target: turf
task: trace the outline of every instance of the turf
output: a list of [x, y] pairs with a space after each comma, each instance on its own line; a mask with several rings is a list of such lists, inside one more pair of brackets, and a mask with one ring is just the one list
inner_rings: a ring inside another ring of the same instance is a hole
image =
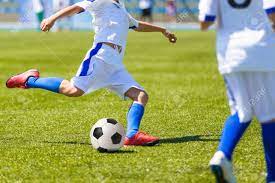
[[[229, 113], [222, 77], [218, 74], [215, 56], [215, 36], [214, 32], [204, 33], [187, 31], [177, 33], [179, 39], [176, 45], [169, 44], [164, 38], [157, 34], [130, 33], [128, 45], [124, 62], [131, 73], [146, 89], [150, 95], [150, 99], [142, 125], [142, 130], [162, 138], [161, 145], [154, 147], [139, 147], [123, 149], [119, 153], [107, 154], [101, 154], [91, 148], [89, 141], [89, 132], [93, 124], [99, 119], [105, 117], [113, 117], [126, 125], [125, 116], [131, 101], [122, 101], [115, 95], [104, 90], [79, 98], [68, 98], [40, 90], [9, 90], [5, 88], [5, 81], [10, 75], [32, 68], [38, 68], [44, 76], [60, 76], [70, 79], [75, 73], [87, 50], [91, 47], [93, 34], [87, 32], [69, 33], [50, 33], [46, 34], [26, 32], [0, 33], [0, 66], [1, 70], [0, 79], [0, 182], [182, 182], [206, 182], [215, 182], [208, 168], [208, 162], [216, 149], [219, 139], [224, 120]], [[239, 182], [245, 183], [264, 182], [265, 174], [265, 168], [259, 127], [258, 123], [253, 123], [236, 151], [234, 159], [235, 169]]]

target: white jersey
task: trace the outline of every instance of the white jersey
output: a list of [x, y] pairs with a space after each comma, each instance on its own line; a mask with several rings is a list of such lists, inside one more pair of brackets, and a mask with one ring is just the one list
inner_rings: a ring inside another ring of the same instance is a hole
[[275, 34], [272, 30], [267, 14], [275, 12], [275, 0], [200, 0], [199, 8], [200, 12], [199, 15], [199, 20], [203, 22], [209, 22], [217, 20], [217, 56], [219, 64], [219, 71], [223, 74], [241, 71], [275, 71]]
[[36, 13], [40, 13], [40, 12], [44, 11], [44, 10], [41, 0], [32, 0], [34, 12]]
[[131, 29], [137, 28], [139, 23], [127, 12], [123, 3], [122, 2], [118, 3], [112, 0], [85, 0], [81, 2], [75, 4], [83, 9], [89, 11], [93, 18], [93, 24], [95, 31], [94, 44], [102, 42], [107, 42], [122, 46], [125, 51], [126, 42], [128, 34], [128, 30]]

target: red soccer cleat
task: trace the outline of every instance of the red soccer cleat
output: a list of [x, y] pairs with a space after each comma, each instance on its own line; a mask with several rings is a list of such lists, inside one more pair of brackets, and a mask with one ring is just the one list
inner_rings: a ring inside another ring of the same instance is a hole
[[149, 135], [144, 132], [139, 131], [139, 132], [132, 137], [133, 138], [127, 138], [126, 136], [124, 144], [126, 146], [153, 146], [159, 144], [160, 140], [159, 138], [155, 137]]
[[21, 74], [20, 74], [13, 76], [7, 80], [6, 84], [7, 88], [18, 88], [27, 89], [26, 83], [29, 77], [34, 77], [38, 78], [40, 75], [39, 71], [34, 69], [30, 69], [32, 70], [29, 70]]

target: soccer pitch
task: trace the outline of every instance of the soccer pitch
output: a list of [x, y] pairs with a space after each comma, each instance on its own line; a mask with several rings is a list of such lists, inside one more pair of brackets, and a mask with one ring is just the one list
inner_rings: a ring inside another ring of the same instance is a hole
[[[109, 117], [115, 118], [126, 126], [126, 114], [131, 101], [124, 102], [114, 94], [104, 90], [79, 98], [68, 98], [40, 90], [9, 90], [5, 88], [5, 82], [8, 77], [31, 68], [36, 68], [40, 70], [42, 76], [59, 76], [69, 79], [74, 76], [86, 52], [92, 45], [93, 36], [90, 32], [62, 33], [36, 33], [28, 32], [0, 33], [0, 66], [1, 70], [0, 79], [1, 84], [0, 93], [0, 182], [147, 182], [178, 182], [183, 183], [198, 182], [202, 183], [215, 182], [208, 168], [208, 163], [217, 147], [223, 123], [229, 112], [223, 81], [217, 70], [215, 52], [215, 32], [203, 33], [188, 31], [177, 33], [179, 41], [174, 46], [158, 34], [150, 33], [145, 34], [131, 32], [124, 62], [130, 72], [140, 84], [145, 87], [149, 94], [150, 98], [142, 124], [142, 130], [162, 138], [161, 145], [154, 147], [143, 147], [123, 148], [119, 153], [105, 154], [99, 153], [91, 148], [89, 140], [89, 133], [92, 125], [100, 118]], [[239, 182], [255, 183], [264, 182], [265, 178], [265, 167], [259, 126], [255, 121], [250, 127], [237, 149], [234, 159], [235, 171]]]

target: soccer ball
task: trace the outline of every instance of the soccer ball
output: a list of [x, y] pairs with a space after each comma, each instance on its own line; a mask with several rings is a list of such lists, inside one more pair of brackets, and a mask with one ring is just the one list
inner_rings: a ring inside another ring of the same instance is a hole
[[109, 118], [103, 118], [105, 119], [100, 119], [92, 128], [90, 134], [90, 135], [92, 146], [100, 152], [113, 152], [119, 150], [124, 144], [125, 134], [125, 130], [123, 126], [118, 122], [116, 120]]

